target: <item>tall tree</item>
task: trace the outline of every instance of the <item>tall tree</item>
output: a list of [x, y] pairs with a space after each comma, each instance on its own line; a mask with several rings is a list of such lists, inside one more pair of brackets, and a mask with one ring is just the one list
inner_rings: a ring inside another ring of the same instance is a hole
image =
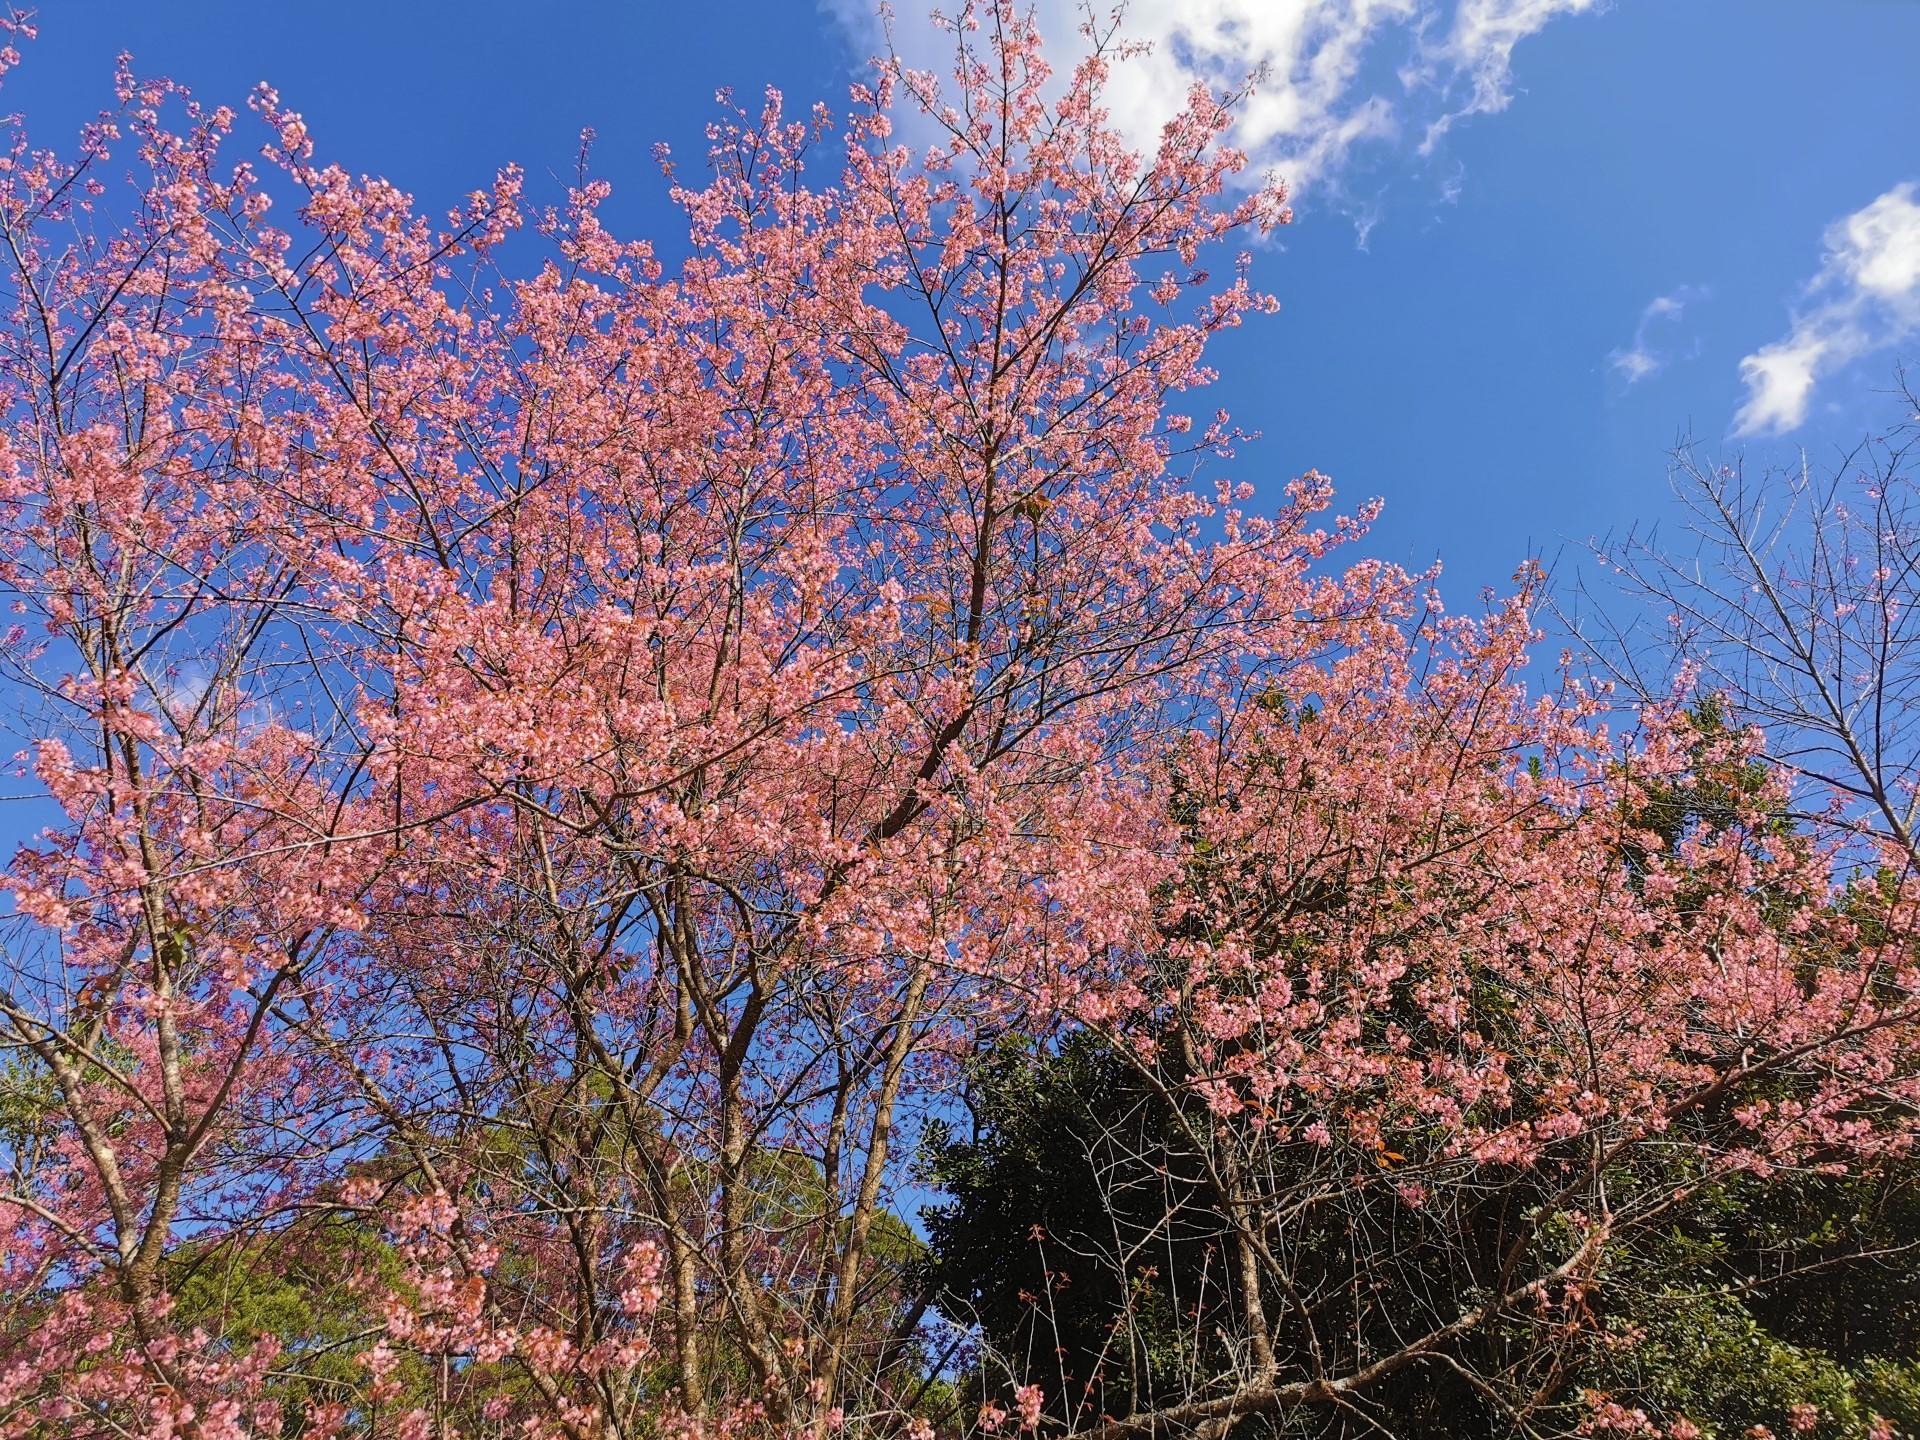
[[[1238, 275], [1208, 283], [1201, 252], [1284, 219], [1277, 191], [1235, 192], [1223, 101], [1202, 96], [1139, 158], [1104, 126], [1100, 54], [1051, 91], [1031, 27], [1005, 5], [967, 16], [950, 93], [885, 68], [838, 133], [824, 110], [792, 121], [774, 95], [717, 123], [705, 182], [671, 181], [688, 218], [687, 258], [672, 267], [601, 226], [605, 183], [587, 178], [523, 241], [513, 170], [439, 227], [390, 186], [318, 162], [304, 123], [268, 89], [253, 97], [268, 169], [222, 159], [238, 117], [132, 75], [72, 160], [16, 142], [0, 191], [14, 343], [5, 355], [5, 583], [43, 630], [8, 650], [43, 780], [67, 821], [15, 860], [4, 1038], [51, 1100], [46, 1147], [9, 1156], [10, 1415], [112, 1426], [209, 1424], [274, 1363], [265, 1346], [200, 1346], [172, 1322], [167, 1260], [180, 1247], [297, 1253], [292, 1233], [358, 1213], [401, 1258], [366, 1365], [371, 1400], [315, 1410], [313, 1428], [432, 1424], [625, 1435], [667, 1401], [698, 1417], [742, 1403], [819, 1432], [849, 1410], [885, 1418], [901, 1363], [887, 1211], [900, 1169], [897, 1141], [972, 1028], [1057, 1006], [1142, 902], [1158, 849], [1135, 776], [1202, 677], [1261, 650], [1271, 666], [1323, 645], [1373, 603], [1374, 580], [1310, 581], [1321, 482], [1266, 520], [1196, 496], [1190, 470], [1232, 438], [1223, 421], [1193, 428], [1165, 402], [1204, 381], [1207, 337], [1270, 304]], [[424, 1411], [394, 1410], [388, 1352], [411, 1351], [439, 1377]], [[942, 138], [919, 159], [889, 138], [901, 82]], [[142, 176], [116, 224], [106, 175], [125, 161]], [[820, 150], [839, 157], [824, 189], [807, 172]]]

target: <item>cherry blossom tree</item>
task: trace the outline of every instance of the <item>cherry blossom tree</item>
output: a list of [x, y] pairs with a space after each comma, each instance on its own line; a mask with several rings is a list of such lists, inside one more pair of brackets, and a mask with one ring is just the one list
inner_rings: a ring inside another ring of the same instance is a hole
[[[52, 818], [7, 869], [0, 1435], [626, 1437], [662, 1430], [923, 1434], [942, 1378], [910, 1216], [913, 1150], [986, 1039], [1098, 1030], [1171, 1089], [1232, 1225], [1235, 1364], [1134, 1415], [1049, 1415], [1033, 1383], [968, 1424], [1170, 1434], [1350, 1402], [1378, 1379], [1516, 1324], [1547, 1340], [1577, 1329], [1613, 1238], [1684, 1201], [1617, 1178], [1648, 1147], [1744, 1172], [1902, 1156], [1913, 1128], [1911, 876], [1896, 869], [1866, 930], [1821, 835], [1740, 824], [1660, 848], [1635, 808], [1694, 761], [1673, 716], [1616, 742], [1583, 696], [1530, 697], [1512, 674], [1532, 635], [1525, 597], [1479, 626], [1439, 618], [1415, 576], [1326, 558], [1371, 518], [1327, 519], [1328, 483], [1309, 473], [1271, 515], [1216, 470], [1239, 439], [1224, 414], [1192, 419], [1211, 336], [1273, 306], [1233, 250], [1288, 218], [1278, 187], [1248, 185], [1225, 135], [1235, 98], [1196, 93], [1146, 156], [1119, 143], [1100, 106], [1113, 45], [1052, 77], [1028, 20], [1001, 4], [961, 13], [950, 83], [882, 64], [845, 114], [725, 108], [699, 181], [664, 161], [688, 234], [673, 254], [609, 233], [592, 171], [544, 210], [509, 168], [438, 222], [392, 186], [324, 163], [300, 116], [264, 87], [242, 117], [122, 67], [115, 105], [63, 156], [14, 129], [0, 185], [10, 327], [0, 366], [0, 578], [20, 618], [3, 651], [28, 766]], [[1416, 1218], [1524, 1190], [1533, 1205], [1468, 1309], [1322, 1339], [1285, 1256], [1295, 1210], [1344, 1206], [1382, 1264], [1394, 1206]], [[917, 151], [894, 137], [899, 114], [937, 138]]]
[[[1076, 1129], [1105, 1223], [1031, 1237], [1041, 1267], [1016, 1330], [1046, 1354], [1054, 1286], [1102, 1285], [1109, 1316], [1060, 1367], [1036, 1365], [1061, 1428], [1114, 1439], [1172, 1431], [1219, 1436], [1250, 1423], [1358, 1434], [1421, 1414], [1418, 1392], [1455, 1397], [1424, 1421], [1455, 1433], [1683, 1433], [1694, 1423], [1593, 1383], [1637, 1342], [1631, 1292], [1662, 1245], [1727, 1202], [1828, 1177], [1899, 1175], [1910, 1165], [1916, 1078], [1915, 872], [1898, 837], [1880, 835], [1864, 872], [1846, 858], [1862, 838], [1851, 825], [1794, 825], [1791, 776], [1761, 759], [1761, 733], [1717, 723], [1715, 703], [1647, 708], [1627, 735], [1608, 732], [1609, 694], [1569, 684], [1544, 694], [1520, 683], [1534, 631], [1527, 576], [1517, 597], [1477, 620], [1422, 614], [1354, 636], [1330, 664], [1297, 666], [1283, 686], [1255, 685], [1175, 750], [1171, 807], [1188, 835], [1184, 873], [1159, 893], [1160, 950], [1144, 965], [1137, 1007], [1089, 1024], [1125, 1075]], [[1845, 1216], [1822, 1244], [1775, 1238], [1772, 1279], [1845, 1258]], [[976, 1188], [940, 1234], [949, 1251], [994, 1203]], [[948, 1303], [1004, 1304], [966, 1259]], [[1828, 1415], [1829, 1433], [1868, 1433], [1875, 1416]], [[1019, 1357], [993, 1355], [987, 1369], [1019, 1374]]]

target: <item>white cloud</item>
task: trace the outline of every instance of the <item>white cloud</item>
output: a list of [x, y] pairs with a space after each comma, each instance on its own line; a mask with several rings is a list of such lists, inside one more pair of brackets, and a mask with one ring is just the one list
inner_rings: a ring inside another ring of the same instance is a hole
[[1596, 0], [1460, 0], [1447, 39], [1430, 58], [1427, 75], [1440, 74], [1448, 91], [1463, 82], [1470, 92], [1465, 104], [1430, 121], [1420, 149], [1422, 154], [1430, 153], [1453, 123], [1470, 115], [1502, 112], [1511, 101], [1512, 55], [1516, 45], [1560, 15], [1581, 13], [1595, 8]]
[[1670, 293], [1656, 297], [1642, 309], [1631, 344], [1614, 350], [1608, 356], [1609, 365], [1630, 386], [1656, 373], [1666, 362], [1666, 355], [1656, 346], [1654, 332], [1657, 322], [1677, 322], [1689, 304], [1708, 296], [1705, 287], [1682, 286]]
[[[1313, 189], [1338, 189], [1340, 175], [1365, 149], [1386, 146], [1406, 134], [1421, 134], [1420, 153], [1429, 154], [1451, 125], [1465, 116], [1500, 111], [1510, 102], [1513, 47], [1559, 16], [1597, 9], [1602, 0], [1126, 0], [1122, 37], [1150, 42], [1149, 53], [1115, 67], [1108, 99], [1112, 116], [1135, 145], [1149, 145], [1196, 81], [1236, 88], [1258, 69], [1267, 77], [1242, 110], [1232, 139], [1252, 157], [1254, 171], [1280, 173], [1296, 196]], [[1057, 69], [1063, 68], [1088, 10], [1088, 0], [1031, 0]], [[944, 74], [947, 38], [904, 15], [895, 22], [893, 40], [910, 66]], [[875, 48], [884, 40], [872, 0], [822, 0], [861, 42]], [[1094, 0], [1098, 15], [1107, 16], [1111, 0]]]
[[1920, 204], [1915, 181], [1895, 186], [1861, 209], [1830, 225], [1824, 236], [1826, 251], [1819, 271], [1805, 289], [1803, 307], [1794, 312], [1787, 336], [1745, 357], [1739, 366], [1749, 394], [1734, 423], [1736, 435], [1780, 433], [1794, 429], [1804, 421], [1818, 379], [1873, 351], [1882, 350], [1920, 332]]
[[1630, 385], [1648, 377], [1660, 369], [1660, 360], [1644, 349], [1636, 346], [1630, 349], [1613, 351], [1609, 358], [1614, 369]]

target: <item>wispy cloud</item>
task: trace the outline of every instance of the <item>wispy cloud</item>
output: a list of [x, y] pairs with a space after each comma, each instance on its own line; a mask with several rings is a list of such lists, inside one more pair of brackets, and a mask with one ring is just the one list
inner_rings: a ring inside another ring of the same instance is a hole
[[[1112, 115], [1136, 143], [1148, 144], [1197, 80], [1219, 88], [1237, 87], [1258, 69], [1267, 79], [1242, 109], [1233, 138], [1260, 170], [1280, 173], [1296, 194], [1338, 188], [1339, 176], [1363, 153], [1393, 148], [1418, 135], [1417, 152], [1431, 155], [1451, 126], [1467, 116], [1497, 112], [1511, 102], [1513, 48], [1558, 17], [1598, 9], [1604, 0], [1127, 0], [1121, 34], [1151, 43], [1149, 54], [1116, 68], [1108, 98]], [[1086, 0], [1036, 0], [1035, 11], [1056, 55], [1074, 42], [1087, 11]], [[917, 68], [939, 70], [944, 37], [902, 15], [892, 35], [904, 58]], [[827, 8], [869, 45], [883, 39], [872, 0], [822, 0]], [[1108, 0], [1097, 0], [1098, 13], [1107, 14]]]
[[1611, 351], [1607, 357], [1611, 368], [1630, 386], [1653, 375], [1665, 365], [1668, 356], [1656, 342], [1655, 331], [1678, 321], [1689, 305], [1708, 296], [1705, 287], [1683, 285], [1671, 292], [1655, 297], [1642, 309], [1631, 344]]
[[1743, 358], [1739, 367], [1749, 395], [1734, 421], [1736, 435], [1783, 433], [1803, 423], [1818, 380], [1862, 356], [1893, 346], [1920, 331], [1920, 210], [1914, 181], [1898, 185], [1826, 229], [1823, 263], [1806, 288], [1787, 336]]
[[1466, 102], [1429, 122], [1420, 149], [1423, 154], [1431, 153], [1452, 124], [1471, 115], [1497, 113], [1507, 108], [1512, 98], [1512, 54], [1518, 43], [1541, 30], [1556, 17], [1595, 10], [1598, 0], [1460, 0], [1445, 42], [1434, 51], [1426, 74], [1440, 76], [1442, 93], [1454, 93], [1463, 83], [1468, 91]]

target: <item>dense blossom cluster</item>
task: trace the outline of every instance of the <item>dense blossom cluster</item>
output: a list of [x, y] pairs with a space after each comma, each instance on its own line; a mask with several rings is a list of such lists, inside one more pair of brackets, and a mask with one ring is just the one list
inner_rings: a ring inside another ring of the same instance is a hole
[[[1479, 621], [1445, 617], [1423, 576], [1328, 558], [1364, 531], [1309, 474], [1269, 516], [1212, 474], [1237, 439], [1225, 416], [1186, 415], [1209, 337], [1272, 305], [1230, 250], [1288, 218], [1278, 189], [1245, 186], [1223, 137], [1231, 100], [1198, 93], [1145, 157], [1119, 144], [1100, 111], [1105, 52], [1054, 78], [1012, 8], [986, 7], [956, 28], [956, 81], [883, 71], [843, 120], [766, 102], [716, 123], [704, 183], [667, 168], [689, 232], [672, 258], [607, 231], [595, 179], [528, 223], [514, 170], [437, 224], [391, 186], [321, 163], [301, 118], [262, 88], [245, 118], [124, 70], [117, 104], [65, 159], [15, 129], [0, 177], [8, 336], [0, 358], [0, 581], [19, 615], [1, 656], [52, 822], [12, 860], [0, 1005], [0, 1436], [617, 1437], [659, 1433], [922, 1433], [956, 1362], [911, 1286], [913, 1141], [981, 1046], [1006, 1033], [1098, 1032], [1181, 1101], [1235, 1220], [1236, 1366], [1155, 1414], [1076, 1419], [1113, 1440], [1325, 1408], [1484, 1329], [1577, 1332], [1615, 1236], [1659, 1224], [1714, 1174], [1863, 1168], [1909, 1152], [1920, 1098], [1913, 857], [1893, 838], [1786, 825], [1752, 733], [1703, 734], [1683, 704], [1610, 734], [1599, 695], [1523, 686], [1536, 578]], [[1356, 1269], [1391, 1263], [1395, 1237], [1519, 1177], [1533, 1187], [1532, 1218], [1472, 1305], [1400, 1333], [1318, 1337], [1288, 1276], [1291, 1214], [1351, 1205]], [[1666, 836], [1647, 816], [1671, 788], [1717, 770], [1759, 774], [1720, 824]], [[968, 1423], [1009, 1434], [1059, 1424], [1020, 1376]], [[1592, 1431], [1690, 1432], [1594, 1397]], [[903, 105], [938, 140], [916, 154], [891, 133]]]

